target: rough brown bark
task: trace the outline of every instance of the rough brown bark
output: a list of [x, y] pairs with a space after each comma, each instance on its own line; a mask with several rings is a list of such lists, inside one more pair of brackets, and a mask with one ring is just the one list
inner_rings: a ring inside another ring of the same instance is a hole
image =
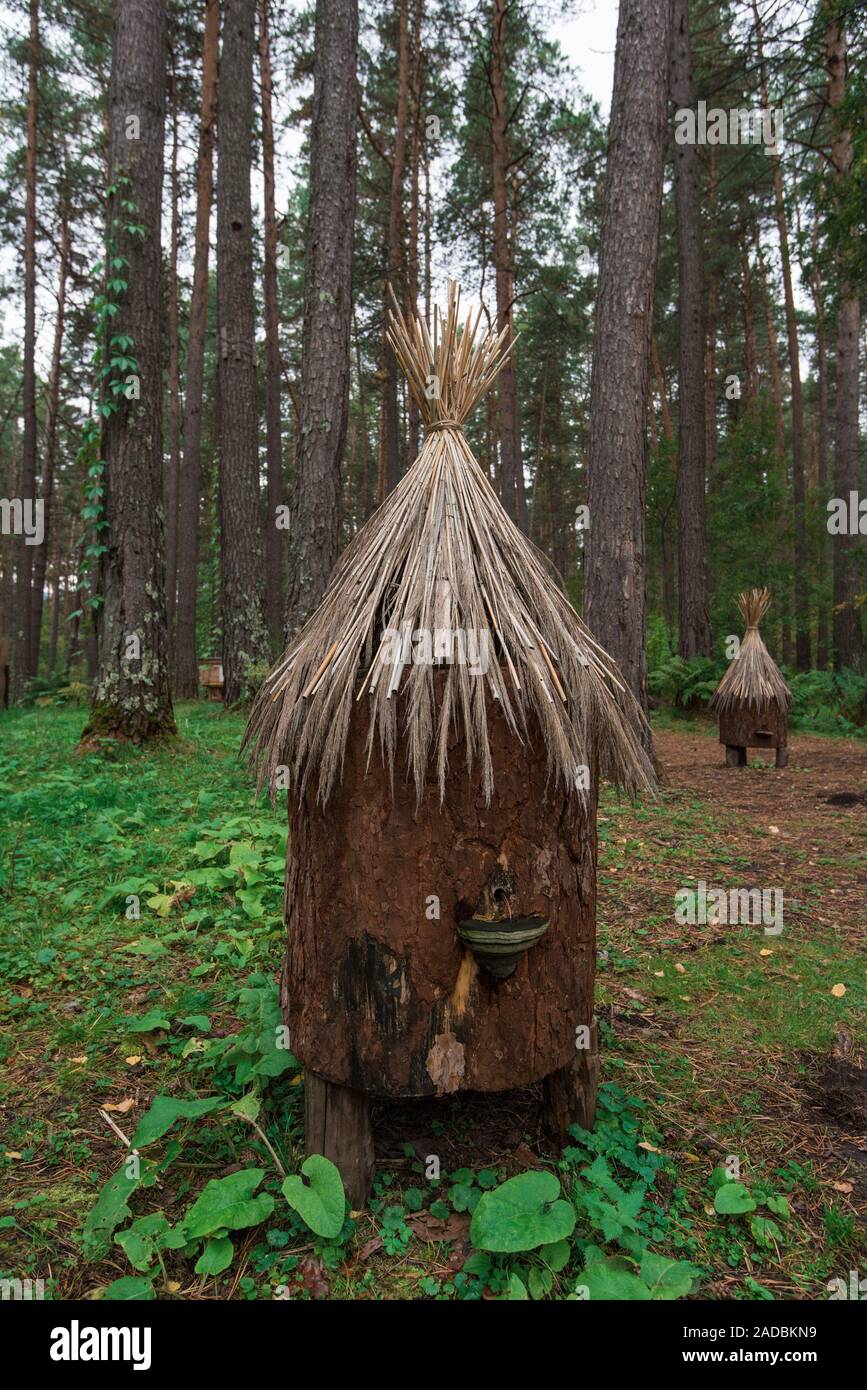
[[[765, 317], [768, 359], [774, 405], [775, 437], [775, 454], [777, 469], [777, 481], [780, 497], [786, 497], [788, 492], [788, 475], [785, 442], [785, 424], [783, 410], [783, 398], [782, 375], [772, 294], [769, 287], [758, 221], [753, 226], [754, 242], [761, 294]], [[780, 626], [782, 655], [785, 663], [790, 665], [794, 654], [791, 630], [791, 605], [788, 585], [783, 585], [779, 591], [776, 605]], [[778, 505], [775, 509], [775, 522], [778, 528], [781, 524], [780, 509]]]
[[[434, 779], [417, 813], [414, 787], [397, 777], [392, 794], [388, 774], [376, 755], [367, 769], [365, 712], [357, 708], [349, 735], [341, 787], [324, 810], [310, 796], [297, 814], [291, 810], [286, 895], [288, 939], [284, 1002], [292, 1049], [306, 1067], [328, 1081], [357, 1090], [393, 1096], [512, 1088], [541, 1078], [575, 1060], [577, 1028], [592, 1024], [595, 962], [595, 796], [590, 792], [588, 811], [550, 786], [544, 750], [536, 739], [517, 746], [498, 704], [487, 702], [495, 783], [494, 800], [485, 808], [464, 769], [464, 749], [455, 735], [448, 758], [455, 770], [441, 807]], [[551, 921], [547, 934], [522, 957], [513, 976], [497, 982], [462, 949], [455, 924], [474, 915], [493, 870], [514, 874], [513, 916], [545, 915]]]
[[744, 335], [744, 350], [746, 381], [746, 397], [748, 402], [754, 400], [758, 395], [759, 384], [758, 360], [752, 280], [747, 239], [745, 231], [740, 238], [741, 272], [741, 307]]
[[[497, 322], [498, 331], [508, 330], [506, 342], [514, 342], [514, 230], [510, 213], [507, 180], [510, 161], [506, 31], [509, 0], [492, 0], [490, 58], [493, 206], [493, 256], [496, 280]], [[527, 531], [527, 514], [523, 470], [516, 368], [512, 351], [501, 369], [498, 380], [500, 464], [498, 475], [501, 499], [507, 511], [523, 530]]]
[[672, 31], [672, 0], [621, 0], [619, 16], [604, 200], [591, 381], [588, 502], [591, 522], [585, 548], [584, 618], [597, 639], [615, 659], [642, 708], [647, 711], [646, 660], [645, 486], [647, 464], [646, 409], [650, 368], [653, 299], [656, 274], [667, 121], [668, 72]]
[[61, 606], [61, 579], [62, 569], [59, 527], [55, 527], [54, 532], [52, 562], [52, 594], [51, 617], [47, 663], [48, 674], [53, 676], [56, 668]]
[[[836, 368], [835, 453], [834, 484], [836, 497], [847, 499], [859, 486], [859, 343], [861, 319], [859, 296], [849, 268], [846, 249], [841, 249], [838, 255], [839, 294], [837, 314]], [[861, 537], [856, 535], [833, 535], [833, 628], [835, 669], [850, 667], [860, 671], [863, 660], [864, 649], [860, 610], [858, 604]], [[829, 75], [828, 96], [834, 118], [832, 156], [839, 198], [843, 197], [852, 171], [854, 155], [852, 133], [839, 119], [839, 110], [845, 98], [847, 77], [847, 46], [845, 30], [838, 20], [828, 26], [826, 40], [826, 63]]]
[[272, 104], [273, 99], [269, 23], [269, 0], [259, 0], [259, 44], [264, 195], [263, 204], [264, 237], [263, 254], [263, 286], [265, 333], [265, 400], [267, 507], [265, 537], [266, 620], [272, 644], [277, 645], [281, 637], [284, 612], [281, 533], [277, 528], [277, 509], [283, 501], [283, 465], [282, 452], [279, 319], [277, 264], [278, 249], [275, 192], [274, 143]]
[[[404, 292], [403, 196], [406, 160], [409, 66], [408, 20], [408, 0], [399, 0], [398, 27], [397, 100], [391, 166], [386, 274], [383, 283], [383, 315], [387, 323], [391, 287], [400, 303]], [[384, 489], [389, 493], [397, 484], [401, 471], [401, 453], [399, 427], [397, 360], [388, 342], [383, 339], [383, 418]]]
[[359, 406], [359, 425], [361, 437], [362, 462], [361, 469], [361, 496], [360, 519], [361, 523], [367, 520], [372, 510], [372, 485], [367, 420], [366, 397], [363, 368], [357, 324], [353, 308], [352, 324]]
[[723, 712], [719, 721], [719, 740], [723, 745], [736, 747], [775, 748], [785, 746], [787, 742], [788, 715], [774, 703], [760, 708], [745, 705]]
[[[411, 42], [412, 58], [412, 79], [411, 83], [412, 121], [409, 162], [410, 166], [410, 209], [407, 239], [406, 270], [406, 315], [416, 311], [419, 292], [419, 248], [420, 194], [422, 54], [422, 0], [414, 0]], [[407, 458], [413, 462], [419, 451], [420, 427], [420, 411], [414, 396], [410, 391], [407, 409]]]
[[175, 652], [175, 687], [179, 698], [195, 698], [198, 692], [196, 624], [203, 386], [208, 293], [209, 227], [213, 194], [213, 160], [218, 76], [220, 19], [219, 0], [205, 0], [202, 70], [202, 85], [196, 177], [196, 209], [193, 278], [190, 311], [184, 408], [183, 457], [179, 483], [179, 510], [178, 583]]
[[[792, 494], [794, 517], [794, 572], [795, 660], [798, 670], [810, 669], [809, 558], [806, 522], [806, 483], [805, 478], [803, 414], [799, 348], [780, 152], [774, 150], [770, 155], [773, 180], [775, 210], [780, 250], [790, 375], [792, 426]], [[768, 93], [764, 61], [761, 19], [757, 3], [753, 0], [753, 10], [759, 67], [761, 108], [769, 109]]]
[[217, 246], [218, 364], [220, 402], [220, 464], [221, 600], [225, 704], [232, 704], [247, 695], [250, 667], [268, 662], [269, 648], [263, 610], [264, 567], [261, 543], [251, 189], [253, 101], [254, 9], [243, 0], [224, 0], [221, 72], [232, 77], [220, 84], [218, 113]]
[[716, 374], [717, 338], [717, 325], [719, 305], [719, 269], [717, 259], [717, 146], [711, 146], [708, 173], [707, 210], [708, 231], [707, 242], [706, 331], [704, 371], [705, 391], [705, 456], [708, 487], [714, 488], [717, 463], [717, 400], [718, 396]]
[[[41, 493], [44, 510], [44, 543], [37, 549], [33, 570], [31, 628], [33, 647], [32, 673], [37, 673], [41, 639], [44, 593], [48, 551], [56, 529], [53, 525], [57, 431], [60, 391], [61, 361], [65, 326], [67, 286], [70, 267], [70, 239], [68, 194], [63, 188], [59, 213], [59, 262], [53, 342], [46, 396], [43, 442], [43, 463]], [[55, 568], [55, 585], [57, 581], [57, 572]]]
[[550, 1137], [561, 1147], [568, 1142], [568, 1128], [575, 1124], [588, 1131], [594, 1128], [597, 1095], [600, 1075], [600, 1060], [598, 1044], [598, 1025], [594, 1018], [589, 1031], [589, 1046], [576, 1050], [575, 1059], [565, 1066], [551, 1073], [543, 1081], [542, 1125]]
[[347, 425], [352, 297], [351, 292], [352, 238], [355, 216], [357, 0], [317, 0], [310, 187], [301, 378], [301, 417], [293, 507], [293, 559], [287, 618], [287, 635], [299, 630], [321, 600], [338, 553], [340, 472]]
[[[703, 257], [699, 200], [699, 162], [695, 145], [674, 143], [674, 170], [678, 263], [679, 369], [679, 435], [677, 483], [678, 519], [679, 645], [681, 656], [712, 655], [712, 642], [707, 605], [705, 522], [706, 440], [704, 371]], [[684, 109], [695, 105], [691, 71], [688, 0], [674, 0], [674, 32], [672, 48], [671, 93], [676, 108]]]
[[[815, 315], [816, 366], [818, 391], [817, 412], [817, 473], [816, 486], [821, 509], [827, 500], [829, 472], [828, 464], [829, 449], [828, 355], [823, 286], [817, 258], [818, 222], [816, 218], [813, 242], [813, 271], [810, 279]], [[827, 669], [830, 655], [830, 635], [828, 611], [824, 598], [824, 587], [828, 569], [828, 535], [824, 525], [819, 531], [817, 575], [819, 590], [817, 610], [816, 666], [820, 669]]]
[[[119, 406], [105, 421], [102, 446], [105, 463], [105, 553], [100, 560], [100, 589], [103, 599], [98, 611], [98, 660], [91, 716], [81, 741], [106, 736], [140, 741], [176, 732], [171, 702], [164, 586], [162, 484], [162, 381], [160, 339], [161, 222], [166, 71], [166, 0], [114, 0], [109, 108], [109, 161], [113, 192], [108, 201], [109, 238], [128, 261], [126, 288], [109, 332], [132, 337], [140, 397], [116, 396]], [[120, 205], [128, 200], [135, 206], [134, 220], [145, 229], [141, 237], [122, 232], [128, 215]], [[130, 138], [129, 115], [138, 116], [138, 138]]]
[[[673, 497], [666, 507], [657, 507], [660, 534], [662, 593], [663, 612], [669, 631], [673, 631], [676, 612], [676, 559], [672, 533], [676, 498]], [[660, 406], [663, 438], [669, 446], [673, 438], [673, 430], [665, 377], [659, 357], [655, 338], [651, 338], [651, 360]]]
[[[39, 0], [29, 0], [28, 83], [26, 122], [24, 228], [24, 307], [22, 381], [22, 404], [23, 428], [19, 494], [24, 503], [36, 504], [37, 446], [36, 375], [35, 359], [36, 323], [37, 146], [39, 50]], [[33, 548], [22, 531], [19, 545], [16, 584], [16, 631], [12, 673], [13, 693], [19, 693], [26, 679], [35, 674], [38, 661], [32, 630], [32, 576], [34, 560]]]
[[177, 77], [174, 52], [172, 52], [169, 94], [171, 112], [170, 213], [170, 242], [168, 272], [168, 332], [169, 452], [166, 497], [166, 607], [170, 646], [171, 646], [176, 605], [178, 533], [179, 525], [179, 482], [181, 443], [181, 408], [178, 267], [180, 199], [178, 162], [179, 124]]

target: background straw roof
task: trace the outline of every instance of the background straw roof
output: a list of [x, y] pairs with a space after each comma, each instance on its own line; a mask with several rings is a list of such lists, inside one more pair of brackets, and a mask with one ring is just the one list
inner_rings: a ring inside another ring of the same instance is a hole
[[[369, 714], [368, 759], [377, 742], [392, 773], [399, 740], [405, 743], [407, 771], [421, 800], [430, 762], [435, 761], [441, 797], [446, 783], [449, 734], [455, 727], [463, 735], [468, 773], [476, 771], [485, 800], [490, 800], [494, 782], [487, 732], [486, 689], [500, 704], [516, 741], [544, 739], [550, 772], [578, 798], [587, 796], [577, 769], [598, 759], [600, 773], [631, 792], [652, 786], [653, 772], [641, 743], [643, 716], [611, 658], [598, 646], [555, 581], [547, 560], [513, 523], [468, 447], [461, 424], [494, 380], [506, 354], [504, 334], [479, 331], [482, 307], [460, 328], [459, 288], [450, 284], [447, 314], [435, 313], [432, 330], [414, 315], [407, 323], [395, 303], [388, 335], [427, 425], [421, 453], [401, 481], [342, 554], [322, 602], [259, 690], [244, 738], [264, 784], [284, 765], [300, 800], [312, 780], [323, 803], [339, 779], [353, 711], [366, 705]], [[417, 665], [386, 633], [457, 631], [492, 634], [487, 673], [474, 675], [467, 664]]]
[[779, 669], [768, 651], [758, 630], [758, 625], [769, 605], [770, 595], [768, 590], [755, 588], [739, 596], [738, 605], [746, 625], [746, 630], [737, 655], [730, 663], [711, 699], [711, 709], [721, 712], [746, 704], [760, 709], [774, 702], [785, 712], [792, 696]]

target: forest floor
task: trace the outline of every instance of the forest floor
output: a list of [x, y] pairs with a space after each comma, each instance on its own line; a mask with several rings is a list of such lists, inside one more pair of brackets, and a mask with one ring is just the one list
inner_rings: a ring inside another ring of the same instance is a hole
[[[566, 1297], [575, 1288], [575, 1266], [526, 1280], [528, 1260], [469, 1255], [468, 1216], [484, 1187], [550, 1160], [540, 1142], [535, 1091], [378, 1107], [375, 1199], [333, 1242], [316, 1242], [280, 1198], [278, 1167], [296, 1169], [301, 1155], [303, 1076], [269, 1044], [282, 948], [281, 901], [285, 822], [253, 793], [236, 753], [243, 720], [205, 704], [180, 706], [178, 748], [83, 756], [74, 751], [85, 711], [51, 707], [0, 715], [0, 1277], [45, 1279], [48, 1298], [92, 1297], [139, 1269], [125, 1296], [249, 1298], [284, 1296], [478, 1298], [500, 1293], [511, 1268], [540, 1296]], [[727, 770], [711, 725], [660, 721], [655, 742], [666, 780], [659, 801], [634, 806], [605, 792], [600, 808], [598, 1004], [604, 1083], [596, 1133], [578, 1137], [557, 1171], [579, 1208], [576, 1256], [590, 1243], [616, 1252], [630, 1233], [650, 1249], [700, 1269], [698, 1296], [714, 1298], [828, 1298], [828, 1281], [867, 1275], [867, 1068], [856, 1028], [866, 1002], [867, 743], [793, 733], [789, 768], [778, 772], [754, 753], [747, 769]], [[131, 1213], [117, 1211], [104, 1230], [84, 1227], [102, 1187], [121, 1162], [130, 1136], [158, 1093], [184, 1099], [220, 1095], [221, 1108], [175, 1127], [132, 1204], [136, 1214], [163, 1211], [173, 1223], [208, 1180], [256, 1164], [277, 1201], [271, 1220], [235, 1233], [234, 1260], [223, 1273], [195, 1272], [190, 1251], [166, 1249], [158, 1257], [110, 1236]], [[718, 887], [782, 892], [783, 932], [757, 925], [677, 924], [674, 895], [699, 894]], [[720, 1168], [728, 1165], [756, 1201], [739, 1214], [715, 1208]], [[421, 1160], [434, 1152], [443, 1164], [440, 1182], [425, 1177]], [[261, 1110], [230, 1109], [253, 1088], [262, 1091]]]

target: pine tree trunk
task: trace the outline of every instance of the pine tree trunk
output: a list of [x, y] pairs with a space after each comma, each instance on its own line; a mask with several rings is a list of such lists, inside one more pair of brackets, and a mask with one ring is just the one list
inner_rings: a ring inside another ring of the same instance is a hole
[[[771, 155], [775, 210], [779, 240], [790, 373], [792, 426], [792, 495], [794, 518], [795, 663], [799, 670], [810, 669], [809, 560], [806, 524], [806, 493], [803, 436], [803, 413], [800, 371], [800, 357], [783, 186], [781, 157], [775, 149]], [[760, 98], [763, 109], [769, 109], [762, 40], [762, 24], [756, 0], [753, 4], [760, 80]]]
[[176, 605], [177, 559], [179, 540], [179, 484], [181, 437], [180, 347], [179, 332], [178, 271], [180, 189], [178, 167], [178, 134], [179, 115], [175, 56], [172, 52], [170, 93], [172, 143], [169, 187], [171, 200], [168, 305], [168, 342], [169, 440], [168, 483], [166, 491], [166, 607], [170, 646], [172, 639]]
[[[406, 288], [406, 310], [408, 314], [416, 311], [419, 292], [419, 246], [420, 198], [422, 47], [422, 0], [414, 0], [411, 42], [412, 52], [412, 122], [410, 146], [410, 210], [407, 243]], [[420, 411], [414, 396], [410, 393], [407, 410], [407, 457], [411, 461], [418, 457], [420, 437]]]
[[[26, 122], [24, 230], [24, 305], [22, 387], [23, 431], [20, 474], [18, 484], [19, 494], [24, 504], [36, 505], [37, 447], [36, 371], [35, 362], [36, 328], [37, 149], [38, 87], [40, 37], [38, 0], [29, 0], [28, 82]], [[16, 585], [16, 637], [12, 671], [13, 693], [19, 694], [26, 679], [36, 674], [38, 655], [32, 627], [32, 577], [34, 561], [34, 549], [23, 530], [19, 543]]]
[[[677, 482], [678, 521], [679, 647], [681, 656], [712, 655], [712, 641], [707, 606], [705, 515], [705, 414], [703, 292], [703, 254], [698, 186], [699, 162], [695, 145], [674, 143], [674, 175], [677, 229], [679, 346], [679, 436]], [[675, 108], [684, 109], [695, 105], [691, 72], [688, 0], [674, 0], [674, 32], [672, 52], [671, 90]]]
[[65, 326], [67, 285], [70, 266], [70, 243], [68, 193], [63, 190], [59, 215], [59, 262], [56, 311], [50, 370], [46, 394], [45, 417], [43, 441], [43, 472], [41, 492], [44, 509], [43, 527], [44, 531], [43, 543], [36, 551], [33, 573], [31, 627], [34, 646], [34, 675], [38, 668], [38, 658], [41, 642], [44, 590], [48, 551], [55, 527], [53, 523], [57, 437], [62, 351]]
[[[509, 0], [493, 0], [490, 54], [490, 84], [493, 104], [491, 121], [493, 161], [492, 165], [494, 217], [493, 252], [496, 280], [497, 322], [498, 332], [507, 329], [507, 342], [514, 342], [513, 310], [514, 292], [514, 230], [511, 224], [507, 182], [510, 159], [508, 132], [509, 114], [508, 109], [506, 29]], [[498, 471], [501, 499], [509, 515], [525, 532], [527, 528], [526, 498], [524, 486], [516, 368], [512, 352], [500, 372], [498, 380], [500, 463]]]
[[[821, 275], [814, 259], [814, 269], [811, 278], [811, 288], [814, 304], [818, 391], [817, 414], [817, 491], [822, 517], [826, 516], [825, 507], [827, 500], [829, 471], [828, 426], [829, 419], [827, 347], [823, 290]], [[820, 528], [818, 538], [818, 579], [816, 662], [818, 669], [827, 669], [830, 656], [830, 635], [827, 605], [825, 599], [825, 585], [828, 572], [828, 534], [824, 523]], [[818, 234], [818, 219], [815, 228]]]
[[717, 260], [717, 146], [712, 146], [710, 152], [707, 201], [708, 235], [707, 257], [708, 261], [706, 296], [706, 333], [704, 371], [705, 391], [705, 452], [708, 487], [713, 490], [716, 481], [717, 457], [717, 406], [718, 392], [716, 376], [717, 326], [719, 303], [719, 272]]
[[645, 489], [647, 464], [646, 409], [650, 372], [653, 298], [656, 273], [667, 121], [668, 74], [672, 31], [672, 0], [621, 0], [619, 16], [604, 201], [591, 382], [589, 473], [590, 528], [585, 551], [584, 618], [596, 638], [617, 661], [629, 686], [643, 708], [647, 710], [646, 657]]
[[178, 583], [175, 652], [176, 691], [179, 698], [195, 698], [198, 692], [196, 625], [199, 536], [202, 410], [209, 279], [209, 229], [213, 192], [213, 158], [218, 76], [220, 19], [219, 0], [205, 0], [202, 70], [202, 86], [196, 178], [196, 209], [193, 278], [189, 325], [183, 436], [184, 450], [179, 482], [179, 514], [184, 520], [184, 536], [178, 552]]
[[297, 632], [320, 602], [338, 554], [341, 463], [347, 427], [352, 306], [352, 244], [355, 212], [356, 126], [357, 0], [317, 0], [310, 189], [301, 374], [301, 414], [291, 534], [296, 540], [287, 619], [287, 634]]
[[[780, 498], [786, 498], [788, 491], [788, 477], [785, 444], [785, 424], [783, 410], [782, 375], [773, 306], [761, 244], [759, 228], [756, 221], [753, 231], [762, 300], [764, 308], [768, 351], [768, 361], [774, 405], [775, 437], [775, 454], [777, 469], [777, 486]], [[791, 664], [794, 653], [791, 630], [791, 606], [789, 593], [785, 583], [778, 594], [775, 609], [780, 626], [782, 658], [785, 664]], [[784, 554], [787, 543], [787, 528], [779, 506], [774, 508], [774, 519], [779, 545]]]
[[281, 531], [277, 530], [277, 509], [283, 501], [283, 475], [281, 409], [279, 318], [277, 264], [278, 249], [275, 194], [274, 143], [272, 108], [273, 95], [269, 27], [269, 0], [259, 0], [259, 42], [264, 192], [263, 210], [264, 228], [263, 286], [265, 330], [265, 390], [267, 509], [265, 536], [266, 616], [271, 642], [277, 646], [281, 637], [284, 609], [283, 592]]
[[217, 244], [218, 366], [220, 401], [220, 482], [219, 493], [224, 703], [233, 704], [249, 694], [249, 668], [268, 663], [269, 648], [263, 610], [264, 568], [261, 544], [252, 215], [251, 194], [253, 102], [254, 9], [242, 0], [226, 0], [223, 11], [222, 73], [231, 79], [220, 83], [218, 110]]
[[[403, 208], [408, 102], [409, 60], [408, 25], [408, 0], [399, 0], [397, 91], [394, 143], [392, 151], [386, 275], [383, 286], [384, 320], [387, 324], [390, 302], [389, 288], [393, 289], [398, 301], [402, 301], [404, 277]], [[383, 340], [383, 371], [384, 484], [386, 493], [392, 491], [399, 480], [401, 472], [401, 458], [398, 399], [398, 372], [396, 358], [388, 342]]]
[[[166, 0], [114, 0], [111, 78], [109, 96], [109, 162], [113, 192], [108, 201], [109, 239], [115, 254], [125, 255], [128, 286], [119, 299], [119, 311], [110, 321], [110, 333], [130, 336], [140, 397], [114, 396], [118, 406], [105, 421], [102, 446], [105, 463], [105, 551], [100, 560], [102, 603], [98, 611], [98, 653], [93, 705], [82, 743], [105, 736], [140, 741], [175, 733], [171, 698], [164, 586], [162, 484], [162, 380], [160, 340], [161, 219], [166, 72]], [[141, 237], [122, 231], [129, 216], [145, 230]], [[128, 202], [136, 209], [130, 215], [122, 205]], [[132, 128], [131, 116], [138, 117], [138, 132]]]
[[[859, 485], [859, 373], [860, 300], [844, 248], [838, 252], [839, 292], [837, 314], [835, 444], [834, 488], [836, 496], [848, 502], [850, 493], [857, 492]], [[835, 669], [848, 668], [861, 669], [864, 648], [860, 611], [858, 603], [861, 536], [845, 534], [833, 536], [833, 628]], [[826, 60], [829, 76], [828, 95], [835, 121], [832, 143], [832, 160], [841, 204], [852, 174], [854, 155], [851, 129], [841, 124], [839, 110], [846, 96], [847, 66], [846, 35], [841, 23], [835, 21], [828, 26], [826, 38]]]
[[751, 272], [747, 239], [745, 231], [740, 238], [741, 272], [741, 308], [743, 323], [745, 368], [746, 376], [746, 398], [749, 403], [757, 398], [759, 389], [758, 358]]
[[56, 668], [61, 604], [61, 574], [62, 570], [60, 532], [59, 526], [55, 526], [54, 533], [52, 563], [52, 600], [47, 667], [49, 676], [53, 676]]

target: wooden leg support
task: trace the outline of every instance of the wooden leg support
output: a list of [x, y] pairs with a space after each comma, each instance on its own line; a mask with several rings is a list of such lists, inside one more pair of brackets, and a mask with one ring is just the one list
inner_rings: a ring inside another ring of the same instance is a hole
[[747, 753], [746, 748], [735, 746], [726, 746], [726, 766], [731, 767], [742, 767], [747, 765]]
[[369, 1098], [366, 1094], [329, 1082], [308, 1070], [305, 1074], [305, 1155], [320, 1154], [330, 1159], [339, 1169], [350, 1204], [353, 1210], [362, 1208], [370, 1193], [374, 1166], [373, 1136], [370, 1118]]
[[776, 768], [785, 768], [788, 764], [788, 748], [785, 746], [778, 746], [776, 750]]
[[575, 1124], [586, 1130], [592, 1130], [595, 1121], [596, 1101], [600, 1070], [597, 1024], [595, 1018], [590, 1027], [590, 1046], [586, 1049], [577, 1050], [574, 1061], [548, 1075], [543, 1082], [543, 1128], [561, 1147], [567, 1143], [569, 1126]]

